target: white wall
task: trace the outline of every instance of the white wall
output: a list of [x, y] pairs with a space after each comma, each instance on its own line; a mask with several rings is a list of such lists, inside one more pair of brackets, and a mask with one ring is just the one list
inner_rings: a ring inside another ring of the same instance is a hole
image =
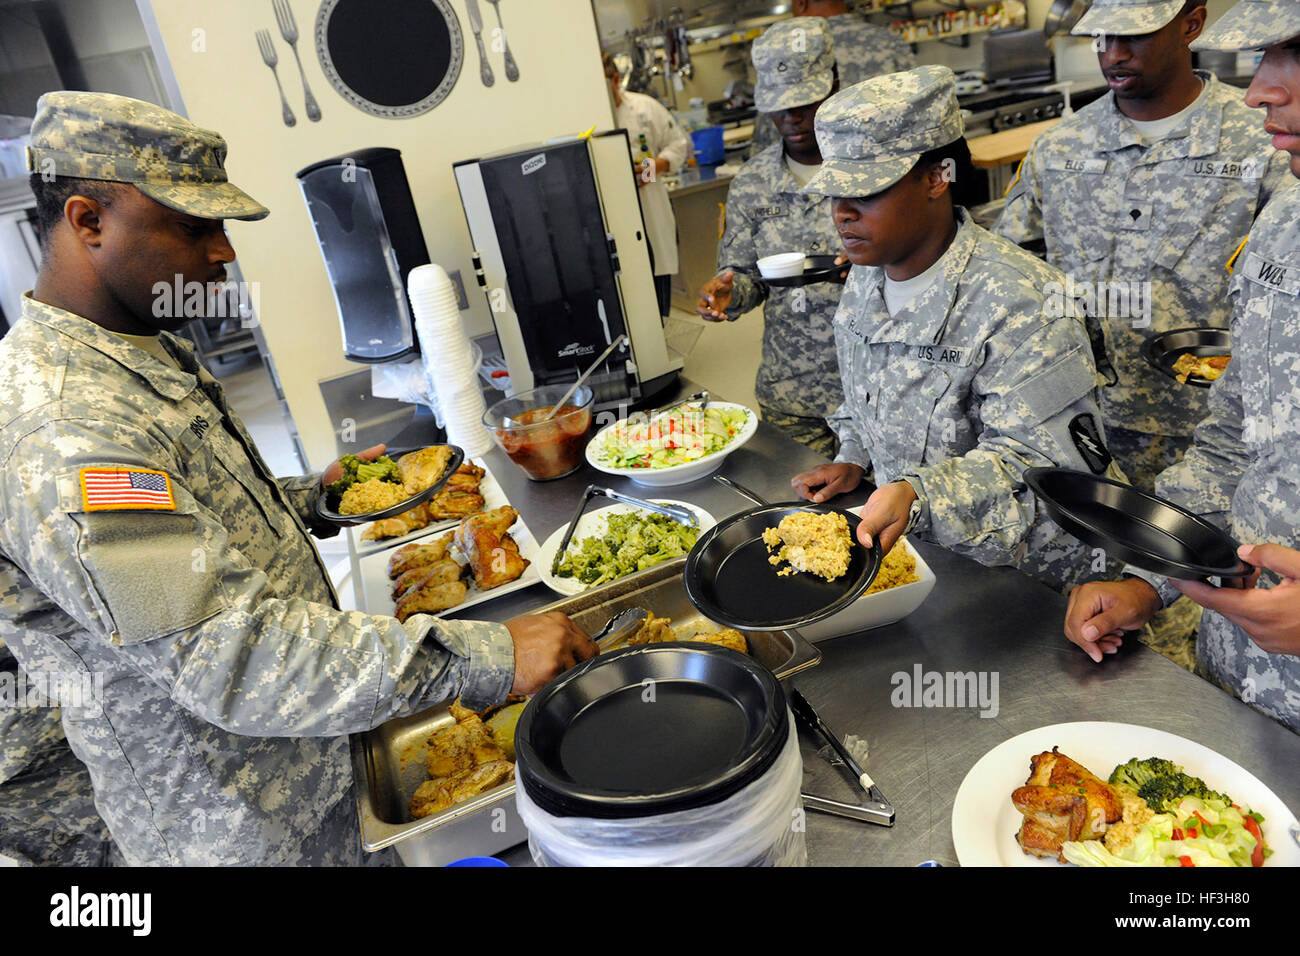
[[[541, 139], [612, 125], [612, 112], [602, 73], [590, 0], [554, 0], [502, 4], [502, 14], [520, 73], [519, 83], [507, 83], [499, 53], [488, 52], [497, 78], [491, 89], [480, 82], [477, 54], [463, 0], [451, 0], [467, 43], [463, 69], [450, 95], [431, 111], [409, 120], [388, 120], [365, 114], [344, 101], [325, 80], [311, 42], [316, 0], [290, 0], [300, 30], [299, 53], [323, 115], [320, 123], [307, 122], [297, 67], [276, 29], [270, 0], [155, 0], [152, 7], [190, 119], [221, 132], [231, 145], [227, 163], [231, 180], [272, 209], [271, 217], [258, 223], [229, 222], [228, 229], [246, 279], [261, 283], [260, 310], [263, 330], [312, 466], [319, 469], [335, 457], [334, 429], [319, 394], [318, 381], [364, 367], [344, 360], [336, 310], [323, 263], [294, 173], [311, 162], [373, 145], [400, 149], [432, 260], [465, 275], [471, 310], [462, 314], [471, 335], [492, 329], [484, 297], [472, 282], [470, 241], [450, 167], [454, 161]], [[294, 128], [284, 127], [273, 79], [257, 53], [254, 30], [271, 29], [280, 58], [279, 76], [299, 120]], [[486, 25], [496, 26], [491, 6], [480, 2]]]

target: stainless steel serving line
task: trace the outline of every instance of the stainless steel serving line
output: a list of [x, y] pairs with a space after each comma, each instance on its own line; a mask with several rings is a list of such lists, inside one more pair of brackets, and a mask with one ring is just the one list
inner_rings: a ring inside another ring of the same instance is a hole
[[[1129, 638], [1119, 653], [1096, 665], [1062, 635], [1066, 598], [1011, 569], [990, 569], [923, 543], [915, 542], [938, 578], [933, 593], [915, 613], [896, 624], [818, 644], [822, 663], [790, 679], [837, 732], [867, 738], [870, 754], [865, 768], [889, 796], [898, 815], [894, 827], [884, 828], [813, 812], [806, 815], [809, 864], [913, 866], [927, 860], [956, 866], [950, 816], [958, 787], [974, 763], [994, 746], [1020, 733], [1050, 724], [1094, 720], [1149, 726], [1195, 740], [1252, 772], [1294, 811], [1300, 806], [1300, 736]], [[746, 499], [709, 480], [654, 490], [585, 467], [567, 478], [545, 483], [532, 483], [496, 448], [487, 455], [495, 475], [540, 542], [565, 523], [587, 484], [596, 481], [637, 496], [681, 499], [708, 509], [718, 520], [750, 506]], [[720, 471], [773, 502], [793, 499], [790, 477], [825, 460], [763, 424], [748, 444], [728, 457]], [[910, 680], [919, 672], [980, 672], [997, 676], [997, 713], [982, 717], [979, 707], [896, 707], [890, 702], [902, 674]], [[801, 730], [805, 776], [803, 790], [838, 802], [861, 803], [862, 795], [844, 772], [817, 755], [822, 743]], [[552, 604], [558, 597], [540, 584], [468, 610], [465, 616], [502, 620]], [[526, 845], [496, 855], [515, 865], [530, 861]], [[405, 448], [421, 439], [408, 431], [392, 442]], [[856, 508], [868, 497], [864, 488], [846, 499]], [[682, 394], [698, 388], [682, 382]], [[989, 807], [989, 825], [999, 808]]]

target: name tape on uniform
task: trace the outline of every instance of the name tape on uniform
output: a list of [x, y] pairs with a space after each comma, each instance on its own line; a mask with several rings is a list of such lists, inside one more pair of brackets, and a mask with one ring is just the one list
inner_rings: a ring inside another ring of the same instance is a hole
[[1088, 158], [1086, 159], [1064, 159], [1051, 162], [1048, 167], [1051, 171], [1078, 173], [1093, 175], [1105, 174], [1108, 164], [1108, 160], [1099, 158]]
[[1248, 279], [1272, 289], [1278, 290], [1292, 296], [1300, 295], [1300, 269], [1292, 265], [1284, 265], [1267, 259], [1251, 251], [1247, 256], [1244, 274]]
[[176, 504], [168, 476], [165, 472], [142, 469], [84, 468], [80, 469], [80, 486], [84, 511], [89, 512], [104, 510], [176, 510]]

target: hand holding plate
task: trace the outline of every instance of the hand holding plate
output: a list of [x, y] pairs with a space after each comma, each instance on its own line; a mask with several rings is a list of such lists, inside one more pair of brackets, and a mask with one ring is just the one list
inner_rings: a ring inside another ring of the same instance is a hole
[[[1224, 587], [1218, 588], [1199, 582], [1170, 579], [1172, 583], [1183, 593], [1205, 608], [1219, 612], [1243, 629], [1259, 647], [1270, 653], [1300, 655], [1300, 552], [1278, 544], [1242, 545], [1238, 551], [1240, 557], [1256, 567], [1256, 571], [1245, 582], [1251, 586], [1245, 589]], [[1283, 576], [1277, 587], [1262, 589], [1252, 586], [1258, 580], [1258, 568], [1266, 568]]]
[[858, 541], [865, 547], [871, 548], [873, 539], [878, 539], [882, 555], [889, 553], [907, 525], [911, 505], [916, 499], [916, 492], [907, 481], [896, 481], [881, 486], [871, 494], [860, 515], [861, 521], [857, 530]]

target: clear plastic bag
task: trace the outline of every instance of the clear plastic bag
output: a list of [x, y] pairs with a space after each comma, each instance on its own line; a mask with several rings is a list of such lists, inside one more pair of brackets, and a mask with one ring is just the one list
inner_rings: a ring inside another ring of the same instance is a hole
[[534, 861], [538, 866], [803, 866], [807, 864], [804, 817], [800, 793], [803, 771], [795, 721], [790, 715], [788, 740], [772, 766], [760, 777], [721, 802], [706, 807], [646, 817], [619, 820], [552, 816], [530, 800], [522, 783], [516, 785], [517, 810], [529, 832], [529, 848]]

